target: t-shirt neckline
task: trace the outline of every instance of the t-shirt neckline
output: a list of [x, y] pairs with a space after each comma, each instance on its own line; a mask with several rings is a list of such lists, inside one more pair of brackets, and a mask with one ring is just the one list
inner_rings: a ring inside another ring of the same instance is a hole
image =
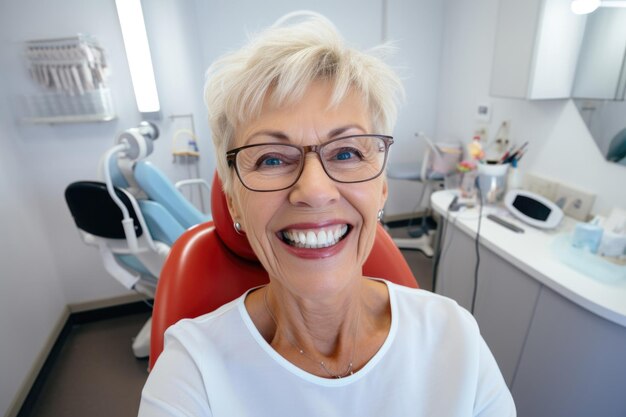
[[364, 367], [352, 375], [339, 379], [323, 378], [303, 370], [290, 362], [273, 349], [262, 336], [251, 319], [245, 306], [245, 299], [249, 293], [262, 287], [256, 287], [249, 290], [238, 299], [237, 306], [243, 321], [252, 337], [273, 361], [295, 375], [307, 381], [317, 385], [333, 387], [340, 386], [344, 386], [355, 382], [359, 380], [369, 373], [384, 356], [389, 349], [396, 335], [398, 326], [398, 318], [395, 294], [393, 290], [393, 283], [382, 279], [373, 279], [385, 283], [388, 291], [391, 310], [391, 323], [388, 335], [380, 348]]

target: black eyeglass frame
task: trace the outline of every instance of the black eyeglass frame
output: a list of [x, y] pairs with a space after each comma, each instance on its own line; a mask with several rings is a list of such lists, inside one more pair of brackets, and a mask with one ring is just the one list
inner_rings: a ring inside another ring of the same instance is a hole
[[[226, 157], [228, 166], [235, 169], [237, 176], [244, 187], [252, 191], [259, 192], [270, 192], [281, 191], [290, 188], [297, 183], [304, 169], [304, 159], [307, 153], [313, 152], [317, 154], [323, 169], [327, 176], [337, 183], [358, 183], [370, 181], [380, 176], [384, 171], [389, 153], [389, 147], [395, 142], [392, 136], [376, 134], [359, 134], [339, 137], [318, 145], [311, 145], [303, 146], [278, 142], [271, 142], [248, 145], [226, 151]], [[267, 190], [260, 190], [249, 187], [242, 179], [237, 166], [236, 161], [237, 154], [241, 151], [248, 148], [261, 146], [274, 145], [289, 146], [298, 149], [302, 156], [302, 163], [300, 166], [299, 171], [293, 182], [289, 185], [283, 188]], [[361, 137], [367, 137], [376, 138], [382, 140], [385, 145], [385, 156], [379, 172], [374, 176], [367, 179], [355, 181], [341, 181], [334, 178], [327, 170], [320, 153], [321, 148], [331, 143], [341, 140]]]

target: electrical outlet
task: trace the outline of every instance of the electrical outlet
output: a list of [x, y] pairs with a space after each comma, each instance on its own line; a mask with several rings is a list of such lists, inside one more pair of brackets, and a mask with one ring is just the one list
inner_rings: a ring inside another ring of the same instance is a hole
[[592, 207], [595, 200], [595, 195], [579, 189], [574, 188], [564, 184], [560, 183], [556, 186], [555, 195], [553, 200], [557, 206], [561, 207], [564, 213], [569, 216], [581, 221], [587, 221]]
[[539, 176], [535, 174], [526, 173], [524, 180], [524, 188], [529, 191], [533, 192], [542, 196], [552, 201], [555, 201], [558, 183], [548, 179]]
[[476, 120], [480, 122], [489, 123], [491, 119], [491, 105], [488, 103], [478, 103], [476, 108], [476, 112], [475, 116]]

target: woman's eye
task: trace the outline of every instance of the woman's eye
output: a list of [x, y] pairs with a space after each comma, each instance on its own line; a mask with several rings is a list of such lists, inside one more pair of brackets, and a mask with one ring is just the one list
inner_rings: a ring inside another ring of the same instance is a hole
[[273, 154], [266, 154], [256, 158], [255, 169], [281, 168], [285, 168], [298, 161], [287, 155], [279, 153]]
[[359, 158], [360, 160], [361, 154], [357, 149], [350, 148], [348, 149], [342, 149], [335, 152], [334, 160], [343, 161], [350, 160], [355, 158]]
[[275, 157], [268, 157], [261, 160], [259, 165], [270, 166], [277, 166], [282, 164], [283, 163], [279, 158]]

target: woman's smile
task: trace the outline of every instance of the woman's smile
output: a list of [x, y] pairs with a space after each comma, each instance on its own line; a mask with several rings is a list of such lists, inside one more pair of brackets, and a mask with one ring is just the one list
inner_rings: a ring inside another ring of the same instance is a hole
[[305, 228], [289, 227], [279, 232], [279, 236], [286, 244], [300, 248], [315, 249], [324, 248], [336, 245], [349, 233], [350, 228], [348, 224], [336, 224], [330, 226], [315, 228]]
[[338, 254], [342, 251], [348, 242], [348, 237], [355, 228], [350, 223], [341, 220], [318, 223], [304, 223], [292, 224], [282, 229], [275, 234], [282, 248], [288, 253], [294, 256], [305, 260], [322, 259], [329, 258]]

